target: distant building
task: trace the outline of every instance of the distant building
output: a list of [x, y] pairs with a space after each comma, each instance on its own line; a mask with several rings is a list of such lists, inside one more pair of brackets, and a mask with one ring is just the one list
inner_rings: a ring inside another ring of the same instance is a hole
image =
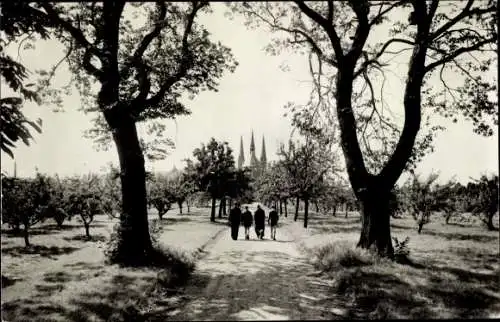
[[[250, 150], [250, 162], [249, 167], [252, 171], [252, 176], [256, 179], [265, 169], [267, 165], [267, 159], [265, 143], [265, 136], [262, 137], [262, 147], [261, 151], [260, 160], [258, 158], [257, 160], [255, 143], [253, 129], [251, 133]], [[238, 160], [238, 168], [241, 169], [245, 166], [245, 160], [243, 142], [243, 138], [241, 135], [240, 140], [240, 148]]]

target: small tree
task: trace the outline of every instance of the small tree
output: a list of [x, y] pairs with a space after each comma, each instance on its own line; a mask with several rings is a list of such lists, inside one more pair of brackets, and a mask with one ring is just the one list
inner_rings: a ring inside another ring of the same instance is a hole
[[150, 187], [149, 191], [148, 200], [149, 204], [154, 207], [157, 211], [160, 220], [162, 220], [164, 215], [171, 209], [172, 203], [176, 202], [176, 197], [172, 189], [171, 183], [169, 179], [165, 176], [157, 174], [150, 181]]
[[29, 231], [32, 226], [45, 219], [44, 207], [49, 203], [50, 197], [48, 186], [47, 177], [38, 173], [35, 179], [27, 179], [3, 177], [2, 184], [2, 220], [18, 228], [23, 224], [23, 235], [26, 248], [30, 246], [29, 235]]
[[68, 188], [66, 191], [67, 197], [67, 211], [70, 217], [77, 215], [80, 216], [85, 229], [85, 236], [89, 239], [91, 238], [90, 231], [90, 224], [94, 221], [95, 215], [103, 213], [104, 203], [101, 197], [102, 183], [101, 178], [96, 174], [91, 173], [81, 176], [75, 176], [67, 179], [66, 181]]
[[440, 210], [443, 206], [443, 204], [437, 196], [441, 195], [441, 191], [442, 187], [434, 184], [438, 178], [439, 174], [431, 174], [422, 182], [417, 174], [407, 182], [405, 192], [406, 194], [405, 201], [408, 208], [418, 225], [418, 233], [420, 234], [424, 225], [430, 222], [430, 217], [432, 212]]
[[472, 186], [471, 192], [473, 197], [472, 208], [472, 213], [478, 215], [483, 215], [483, 221], [486, 225], [489, 230], [494, 230], [496, 229], [493, 223], [493, 218], [495, 214], [498, 210], [498, 194], [499, 192], [498, 187], [499, 183], [499, 179], [498, 175], [495, 175], [490, 178], [484, 174], [479, 180], [475, 180]]

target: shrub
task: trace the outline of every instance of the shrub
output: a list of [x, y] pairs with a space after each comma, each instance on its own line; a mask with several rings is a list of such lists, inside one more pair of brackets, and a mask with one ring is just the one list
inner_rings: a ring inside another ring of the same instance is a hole
[[400, 242], [396, 237], [393, 237], [394, 245], [394, 255], [396, 260], [399, 259], [408, 259], [410, 252], [408, 245], [410, 238], [407, 236], [404, 240]]
[[381, 260], [376, 254], [369, 250], [358, 248], [354, 248], [351, 244], [335, 242], [321, 246], [315, 250], [313, 263], [316, 268], [325, 271], [330, 271], [340, 267], [351, 267], [371, 265]]

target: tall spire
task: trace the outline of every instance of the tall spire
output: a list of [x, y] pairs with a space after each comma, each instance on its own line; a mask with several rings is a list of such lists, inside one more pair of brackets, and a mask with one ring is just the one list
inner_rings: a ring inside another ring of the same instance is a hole
[[238, 160], [238, 168], [241, 170], [245, 160], [244, 156], [244, 152], [242, 136], [240, 138], [240, 150]]
[[255, 147], [253, 130], [252, 130], [250, 148], [250, 155], [251, 153], [250, 165], [251, 167], [255, 167], [258, 165], [258, 161], [255, 154]]
[[265, 143], [265, 139], [263, 134], [262, 141], [262, 148], [261, 153], [260, 162], [262, 169], [265, 169], [267, 161], [266, 150]]

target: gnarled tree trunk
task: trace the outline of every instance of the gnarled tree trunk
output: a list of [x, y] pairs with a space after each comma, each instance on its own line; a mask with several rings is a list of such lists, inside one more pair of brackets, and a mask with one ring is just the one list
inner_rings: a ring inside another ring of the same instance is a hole
[[393, 257], [394, 251], [391, 240], [390, 225], [390, 217], [388, 192], [385, 194], [379, 190], [375, 189], [371, 189], [366, 191], [361, 202], [362, 207], [361, 212], [362, 229], [360, 238], [357, 247], [370, 248], [371, 246], [375, 246], [379, 254], [384, 256]]
[[114, 120], [116, 125], [113, 131], [113, 136], [118, 152], [120, 162], [121, 174], [120, 172], [122, 195], [122, 212], [120, 216], [120, 227], [118, 233], [118, 246], [114, 261], [119, 263], [128, 264], [141, 264], [152, 253], [152, 245], [148, 225], [147, 203], [145, 179], [145, 170], [143, 153], [139, 143], [135, 122], [131, 120], [122, 118], [120, 121]]

